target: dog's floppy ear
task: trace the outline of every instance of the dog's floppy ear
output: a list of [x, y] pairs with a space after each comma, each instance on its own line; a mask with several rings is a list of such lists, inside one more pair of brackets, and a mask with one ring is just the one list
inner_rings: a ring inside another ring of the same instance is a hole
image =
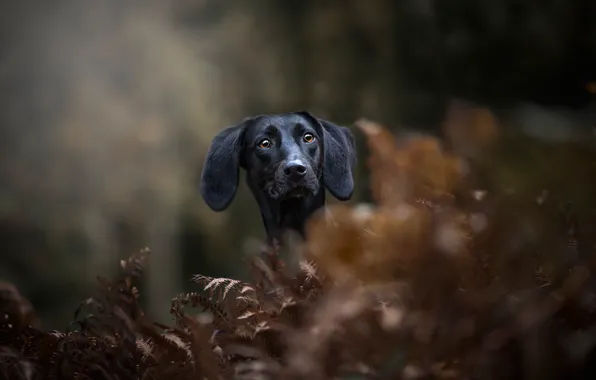
[[207, 205], [214, 211], [223, 211], [230, 205], [237, 191], [239, 179], [239, 171], [245, 131], [249, 119], [248, 119], [237, 125], [225, 128], [214, 137], [207, 153], [202, 172], [200, 184], [200, 192]]
[[325, 120], [317, 118], [305, 111], [300, 111], [299, 114], [313, 121], [323, 141], [322, 147], [323, 151], [323, 182], [325, 186], [336, 199], [343, 201], [349, 200], [353, 194], [354, 188], [353, 170], [356, 164], [356, 159], [355, 140], [351, 130], [345, 127], [339, 126]]

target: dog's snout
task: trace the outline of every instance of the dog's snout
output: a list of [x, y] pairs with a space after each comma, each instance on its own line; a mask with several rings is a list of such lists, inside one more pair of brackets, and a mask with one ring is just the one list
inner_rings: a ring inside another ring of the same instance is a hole
[[284, 174], [288, 177], [292, 179], [298, 179], [304, 176], [307, 172], [307, 168], [302, 162], [298, 161], [292, 161], [288, 163], [287, 163], [285, 167], [284, 168]]

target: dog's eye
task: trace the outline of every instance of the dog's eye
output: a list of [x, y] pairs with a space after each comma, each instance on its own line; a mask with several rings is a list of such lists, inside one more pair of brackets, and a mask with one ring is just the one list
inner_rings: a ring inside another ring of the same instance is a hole
[[303, 137], [303, 140], [307, 143], [312, 143], [315, 139], [314, 135], [310, 133], [306, 133]]
[[271, 146], [271, 141], [267, 139], [264, 139], [259, 142], [258, 147], [264, 149], [269, 149]]

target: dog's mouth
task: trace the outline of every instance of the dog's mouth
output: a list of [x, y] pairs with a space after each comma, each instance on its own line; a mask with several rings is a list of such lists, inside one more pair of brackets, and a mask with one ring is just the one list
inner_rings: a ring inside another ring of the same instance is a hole
[[268, 193], [271, 198], [281, 200], [301, 199], [313, 194], [315, 190], [305, 186], [297, 186], [290, 188], [286, 190], [277, 188], [276, 186], [272, 186], [272, 187], [268, 189]]
[[296, 187], [287, 192], [284, 196], [285, 199], [289, 199], [302, 198], [309, 194], [310, 190], [304, 187]]

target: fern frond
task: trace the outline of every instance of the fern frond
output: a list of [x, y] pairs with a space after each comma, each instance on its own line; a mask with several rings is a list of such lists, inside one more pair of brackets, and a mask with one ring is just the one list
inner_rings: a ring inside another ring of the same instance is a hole
[[150, 357], [153, 357], [153, 347], [150, 341], [150, 339], [137, 339], [136, 342], [137, 349], [142, 353], [142, 360], [145, 360]]
[[239, 304], [243, 306], [246, 305], [258, 305], [258, 300], [252, 297], [243, 296], [239, 296], [235, 298], [237, 299], [235, 300], [239, 301]]
[[183, 323], [184, 315], [184, 307], [190, 304], [191, 307], [202, 307], [205, 311], [209, 311], [213, 316], [215, 325], [222, 327], [230, 327], [230, 322], [228, 319], [227, 314], [217, 302], [212, 300], [197, 293], [189, 293], [185, 294], [181, 294], [174, 298], [171, 303], [171, 313], [179, 323]]
[[241, 315], [236, 318], [239, 319], [246, 319], [255, 315], [256, 315], [256, 312], [252, 311], [247, 311]]
[[203, 291], [211, 290], [212, 298], [218, 289], [223, 289], [221, 292], [221, 301], [223, 301], [231, 290], [234, 290], [239, 292], [246, 287], [251, 288], [247, 285], [238, 280], [223, 277], [217, 278], [201, 275], [193, 275], [192, 281], [199, 284], [203, 286]]
[[306, 260], [302, 260], [299, 264], [300, 270], [306, 275], [306, 279], [305, 280], [308, 284], [313, 278], [317, 280], [319, 280], [317, 268], [315, 263], [311, 261]]
[[190, 362], [194, 363], [194, 358], [191, 350], [190, 349], [190, 343], [184, 342], [178, 335], [170, 333], [164, 333], [160, 335], [168, 342], [179, 349], [183, 350], [186, 354]]

